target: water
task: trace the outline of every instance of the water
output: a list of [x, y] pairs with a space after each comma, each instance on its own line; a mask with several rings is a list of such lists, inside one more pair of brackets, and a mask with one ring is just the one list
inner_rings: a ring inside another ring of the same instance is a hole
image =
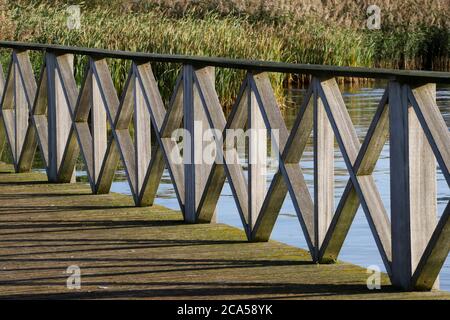
[[[377, 265], [384, 270], [382, 261], [363, 211], [359, 208], [339, 257], [340, 260], [351, 262], [365, 267], [373, 265]], [[342, 87], [341, 90], [357, 133], [361, 141], [365, 136], [379, 101], [384, 91], [385, 83], [376, 83], [370, 86], [357, 88]], [[288, 194], [285, 200], [271, 237], [275, 240], [306, 249], [308, 249], [294, 208]], [[387, 211], [390, 212], [389, 159], [389, 147], [385, 145], [374, 171], [374, 177]], [[223, 189], [218, 205], [218, 221], [223, 223], [242, 228], [242, 224], [228, 182]], [[342, 156], [336, 144], [335, 147], [335, 207], [339, 203], [342, 193], [349, 178]], [[156, 203], [179, 211], [178, 202], [168, 173], [166, 170], [159, 188]], [[284, 113], [286, 124], [290, 130], [297, 114], [297, 109], [306, 90], [297, 89], [288, 91], [290, 102], [288, 108]], [[308, 144], [301, 161], [306, 181], [313, 195], [313, 162], [312, 145]], [[450, 126], [450, 87], [438, 87], [437, 100], [448, 126]], [[450, 191], [443, 176], [438, 168], [438, 215], [440, 216], [450, 198]], [[448, 257], [440, 275], [441, 288], [450, 291], [450, 261]], [[113, 184], [112, 191], [121, 193], [130, 194], [130, 190], [122, 172]], [[275, 171], [271, 170], [267, 177], [269, 183]]]

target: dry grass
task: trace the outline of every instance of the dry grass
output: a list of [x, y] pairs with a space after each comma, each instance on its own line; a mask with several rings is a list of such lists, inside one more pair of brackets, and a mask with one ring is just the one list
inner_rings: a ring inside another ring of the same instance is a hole
[[[331, 1], [308, 0], [264, 1], [250, 0], [246, 1], [228, 0], [194, 1], [144, 0], [140, 1], [110, 0], [106, 6], [104, 1], [72, 2], [81, 4], [82, 13], [80, 30], [67, 29], [66, 1], [57, 0], [35, 1], [20, 0], [10, 4], [0, 14], [1, 29], [0, 35], [2, 39], [137, 51], [186, 54], [281, 61], [285, 62], [412, 69], [450, 70], [449, 50], [450, 36], [448, 24], [449, 0], [434, 1], [424, 0], [390, 1], [386, 0], [372, 1], [382, 7], [382, 30], [374, 31], [364, 28], [366, 16], [365, 9], [369, 1]], [[223, 104], [229, 106], [232, 102], [242, 79], [243, 73], [220, 68], [217, 75], [217, 88]], [[169, 97], [180, 66], [156, 64], [154, 67], [165, 99]], [[111, 69], [116, 87], [120, 90], [127, 74], [128, 64], [123, 61], [111, 61]], [[295, 76], [272, 75], [273, 84], [282, 103], [284, 80], [299, 79]], [[77, 62], [77, 79], [81, 80], [84, 68], [82, 59]], [[32, 59], [37, 70], [40, 65], [39, 56], [35, 55]]]

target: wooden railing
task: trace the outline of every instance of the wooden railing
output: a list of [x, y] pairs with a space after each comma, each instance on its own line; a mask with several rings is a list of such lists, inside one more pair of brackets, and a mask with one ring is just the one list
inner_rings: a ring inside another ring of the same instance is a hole
[[[168, 168], [185, 221], [191, 223], [212, 221], [223, 184], [228, 180], [249, 241], [268, 241], [285, 198], [289, 192], [295, 208], [313, 260], [320, 263], [328, 263], [336, 260], [358, 208], [362, 206], [386, 269], [393, 284], [408, 290], [428, 290], [436, 286], [439, 273], [450, 249], [449, 203], [438, 222], [436, 196], [436, 160], [450, 186], [450, 134], [436, 103], [436, 83], [450, 84], [450, 73], [338, 67], [125, 52], [0, 41], [0, 47], [12, 49], [12, 56], [6, 80], [1, 73], [1, 115], [0, 142], [9, 141], [16, 172], [30, 171], [37, 149], [41, 152], [49, 181], [67, 183], [73, 181], [75, 165], [80, 152], [86, 165], [88, 178], [94, 194], [109, 193], [117, 165], [122, 160], [135, 203], [139, 206], [152, 205], [164, 170]], [[259, 160], [249, 162], [248, 180], [238, 160], [239, 156], [233, 144], [226, 144], [213, 164], [196, 163], [196, 153], [203, 148], [200, 134], [194, 123], [201, 123], [203, 128], [216, 129], [214, 139], [225, 141], [228, 129], [266, 129], [277, 133], [276, 145], [279, 158], [277, 171], [268, 187], [265, 178], [266, 135], [250, 135], [249, 156]], [[336, 82], [338, 76], [378, 78], [389, 80], [364, 141], [360, 143]], [[276, 102], [267, 72], [311, 74], [312, 80], [292, 130], [288, 131]], [[214, 67], [245, 69], [247, 73], [232, 111], [226, 120], [215, 89]], [[390, 141], [391, 210], [389, 218], [372, 175], [376, 162], [389, 135]], [[151, 66], [152, 62], [178, 63], [183, 66], [169, 105], [164, 106]], [[334, 138], [342, 153], [350, 177], [336, 210], [334, 204]], [[105, 58], [129, 59], [132, 63], [123, 93], [118, 98]], [[311, 132], [314, 138], [314, 195], [309, 192], [299, 162]], [[73, 72], [73, 55], [89, 56], [89, 60], [82, 86], [78, 89]], [[171, 137], [172, 132], [181, 126], [190, 134], [190, 145], [184, 144], [183, 164], [173, 158], [180, 146]], [[35, 79], [29, 56], [32, 50], [45, 52], [40, 78]], [[130, 133], [130, 122], [134, 127], [134, 139]], [[152, 127], [156, 144], [151, 145]], [[108, 128], [113, 135], [108, 139]]]

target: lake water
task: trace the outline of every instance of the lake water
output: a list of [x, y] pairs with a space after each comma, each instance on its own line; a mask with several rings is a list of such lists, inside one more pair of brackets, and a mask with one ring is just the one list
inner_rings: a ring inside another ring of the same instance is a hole
[[[363, 266], [377, 265], [384, 270], [382, 261], [362, 209], [360, 208], [356, 216], [339, 257], [340, 260], [351, 262]], [[343, 86], [341, 89], [351, 117], [361, 141], [364, 138], [386, 84], [378, 82], [359, 88]], [[308, 249], [293, 205], [288, 194], [285, 200], [271, 237], [272, 239], [295, 246]], [[374, 177], [386, 208], [387, 212], [390, 212], [389, 158], [389, 147], [385, 145], [374, 172]], [[241, 221], [232, 194], [230, 187], [226, 182], [218, 204], [218, 221], [223, 223], [242, 228]], [[165, 171], [155, 203], [174, 209], [179, 210], [178, 202], [167, 170]], [[335, 207], [338, 204], [349, 177], [341, 154], [336, 144], [335, 155]], [[285, 120], [289, 130], [292, 126], [300, 103], [305, 93], [302, 89], [288, 90], [289, 101], [288, 106], [284, 113]], [[437, 87], [437, 102], [448, 125], [450, 128], [450, 87]], [[312, 145], [308, 145], [302, 158], [301, 163], [307, 183], [313, 195], [313, 160]], [[438, 168], [438, 215], [439, 217], [450, 199], [450, 190]], [[127, 194], [131, 193], [123, 172], [118, 173], [112, 187], [112, 191]], [[450, 261], [448, 257], [440, 275], [441, 288], [450, 291]], [[267, 178], [269, 183], [272, 178], [275, 170], [269, 170]], [[79, 176], [83, 176], [83, 172], [78, 172]]]

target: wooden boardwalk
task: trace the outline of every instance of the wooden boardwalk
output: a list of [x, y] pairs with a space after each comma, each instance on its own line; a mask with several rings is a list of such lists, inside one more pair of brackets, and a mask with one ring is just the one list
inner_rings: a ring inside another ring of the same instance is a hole
[[[337, 260], [359, 207], [363, 210], [390, 281], [398, 288], [421, 291], [435, 288], [436, 281], [450, 250], [450, 200], [438, 220], [437, 207], [437, 164], [450, 187], [450, 133], [437, 102], [437, 84], [450, 84], [450, 72], [407, 71], [315, 65], [290, 64], [277, 62], [119, 51], [40, 44], [0, 41], [0, 48], [7, 48], [11, 58], [6, 74], [0, 69], [0, 155], [4, 145], [8, 144], [15, 173], [29, 172], [38, 149], [49, 183], [71, 183], [77, 161], [83, 161], [92, 195], [109, 194], [117, 165], [122, 164], [134, 202], [117, 198], [120, 205], [143, 207], [152, 205], [163, 173], [167, 168], [185, 222], [191, 224], [211, 222], [225, 182], [229, 183], [247, 240], [251, 242], [267, 242], [280, 213], [281, 205], [289, 193], [312, 261], [324, 264]], [[385, 79], [387, 84], [379, 100], [365, 137], [361, 139], [353, 123], [338, 81], [341, 76]], [[271, 81], [270, 72], [309, 75], [311, 80], [298, 109], [292, 128], [288, 130]], [[222, 67], [245, 71], [241, 86], [229, 114], [225, 115], [216, 86], [216, 74]], [[385, 207], [373, 174], [385, 144], [389, 142], [389, 159], [390, 211]], [[335, 202], [335, 141], [343, 158], [349, 176], [340, 200]], [[300, 162], [312, 133], [314, 192], [310, 193]], [[109, 59], [129, 61], [129, 73], [119, 93], [112, 78]], [[181, 69], [174, 84], [153, 73], [154, 63], [175, 63]], [[43, 58], [38, 78], [30, 56], [36, 53]], [[157, 215], [154, 208], [137, 213], [141, 220]], [[246, 148], [247, 172], [242, 165], [239, 148]], [[124, 212], [115, 205], [116, 212], [104, 215], [107, 222]], [[160, 90], [161, 85], [173, 93], [166, 103]], [[268, 163], [276, 170], [271, 181], [267, 181]], [[81, 56], [88, 58], [83, 73], [78, 62]], [[65, 189], [57, 187], [62, 196], [50, 198], [63, 202]], [[91, 203], [90, 197], [82, 197], [82, 204]], [[78, 219], [78, 202], [72, 203]], [[112, 199], [98, 205], [118, 203]], [[192, 227], [192, 234], [205, 231]], [[228, 248], [227, 243], [220, 243], [220, 248]], [[96, 210], [88, 211], [89, 220]], [[224, 241], [213, 237], [212, 241]]]
[[[450, 293], [437, 291], [427, 292], [398, 292], [389, 285], [388, 277], [383, 275], [382, 290], [369, 291], [366, 286], [367, 273], [365, 269], [346, 263], [323, 265], [313, 264], [309, 255], [306, 251], [273, 241], [265, 243], [248, 243], [244, 231], [221, 224], [185, 224], [180, 213], [158, 206], [147, 208], [136, 208], [131, 197], [112, 193], [105, 195], [92, 195], [89, 186], [84, 184], [49, 184], [44, 174], [34, 173], [13, 174], [12, 166], [0, 164], [0, 298], [16, 299], [29, 298], [85, 298], [220, 299], [272, 298], [277, 299], [293, 298], [298, 299], [450, 299]], [[69, 290], [66, 286], [67, 277], [66, 270], [71, 264], [81, 267], [81, 290]]]

